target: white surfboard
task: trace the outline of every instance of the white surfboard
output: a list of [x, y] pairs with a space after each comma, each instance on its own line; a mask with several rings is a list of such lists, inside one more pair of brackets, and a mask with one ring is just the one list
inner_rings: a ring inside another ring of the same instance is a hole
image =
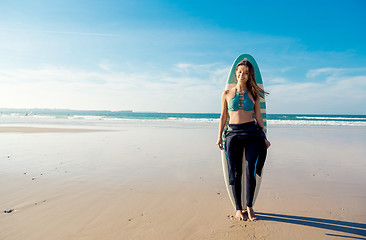
[[[263, 89], [263, 84], [261, 75], [258, 66], [256, 62], [252, 56], [248, 54], [242, 54], [235, 60], [230, 70], [225, 89], [227, 90], [235, 87], [237, 83], [236, 75], [235, 70], [238, 63], [246, 58], [254, 66], [255, 74], [255, 79], [258, 85]], [[232, 190], [232, 188], [229, 184], [229, 180], [228, 171], [227, 161], [225, 151], [222, 151], [222, 161], [223, 171], [225, 182], [229, 197], [235, 210], [235, 202]], [[242, 191], [242, 204], [244, 210], [246, 206], [246, 166], [245, 155], [243, 152], [243, 158]], [[264, 123], [264, 127], [267, 132], [266, 109], [266, 103], [264, 97], [260, 99], [260, 108]], [[256, 187], [253, 200], [253, 207], [255, 202], [258, 195], [263, 175], [263, 169], [261, 176], [256, 175]], [[223, 131], [224, 133], [228, 126], [228, 120]], [[223, 133], [223, 143], [225, 144], [226, 137]]]

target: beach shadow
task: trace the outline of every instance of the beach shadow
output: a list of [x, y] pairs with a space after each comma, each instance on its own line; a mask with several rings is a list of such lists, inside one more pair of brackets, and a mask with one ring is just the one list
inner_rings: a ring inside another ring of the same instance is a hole
[[350, 222], [335, 220], [318, 218], [308, 217], [289, 215], [280, 214], [266, 213], [257, 212], [256, 214], [259, 218], [259, 220], [266, 221], [270, 221], [286, 223], [294, 224], [311, 227], [324, 229], [329, 230], [337, 231], [341, 233], [354, 234], [362, 237], [359, 237], [326, 233], [327, 236], [342, 237], [352, 239], [359, 239], [366, 240], [366, 224], [362, 223]]

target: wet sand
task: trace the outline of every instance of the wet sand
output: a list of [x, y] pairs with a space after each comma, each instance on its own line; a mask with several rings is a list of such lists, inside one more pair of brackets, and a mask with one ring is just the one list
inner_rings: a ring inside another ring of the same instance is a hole
[[0, 133], [64, 133], [71, 132], [75, 133], [80, 132], [85, 132], [104, 131], [102, 130], [90, 129], [70, 128], [65, 128], [45, 127], [26, 127], [22, 126], [20, 127], [10, 126], [6, 126], [8, 127], [0, 127]]
[[[220, 154], [216, 146], [217, 126], [213, 124], [137, 124], [125, 123], [111, 127], [105, 126], [86, 128], [50, 126], [39, 129], [27, 126], [0, 127], [0, 239], [197, 239], [366, 239], [366, 156], [365, 143], [366, 129], [348, 128], [270, 128], [268, 137], [272, 144], [265, 167], [261, 190], [254, 208], [260, 220], [256, 222], [237, 221], [230, 218], [234, 213], [224, 185]], [[14, 209], [10, 214], [2, 211]]]

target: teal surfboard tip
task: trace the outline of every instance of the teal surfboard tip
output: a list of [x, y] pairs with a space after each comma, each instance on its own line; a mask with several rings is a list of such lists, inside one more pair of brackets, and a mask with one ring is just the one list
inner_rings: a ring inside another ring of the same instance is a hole
[[236, 66], [238, 63], [246, 58], [247, 58], [248, 61], [253, 65], [255, 73], [255, 77], [257, 84], [263, 84], [262, 79], [259, 68], [256, 61], [253, 56], [252, 56], [249, 54], [240, 54], [235, 60], [231, 68], [231, 70], [229, 74], [227, 83], [229, 84], [233, 84], [237, 82], [235, 74], [235, 70]]

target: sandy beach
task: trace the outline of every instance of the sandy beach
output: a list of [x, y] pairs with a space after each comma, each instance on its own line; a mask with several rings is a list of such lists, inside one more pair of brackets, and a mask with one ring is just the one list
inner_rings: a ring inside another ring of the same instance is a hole
[[264, 170], [264, 176], [260, 192], [254, 208], [259, 218], [259, 222], [237, 221], [231, 218], [234, 212], [225, 188], [221, 164], [220, 152], [216, 146], [217, 124], [144, 123], [125, 122], [111, 126], [106, 124], [74, 126], [0, 126], [0, 240], [26, 239], [213, 239], [366, 239], [366, 168], [366, 128], [327, 127], [270, 127], [268, 137], [272, 144]]

